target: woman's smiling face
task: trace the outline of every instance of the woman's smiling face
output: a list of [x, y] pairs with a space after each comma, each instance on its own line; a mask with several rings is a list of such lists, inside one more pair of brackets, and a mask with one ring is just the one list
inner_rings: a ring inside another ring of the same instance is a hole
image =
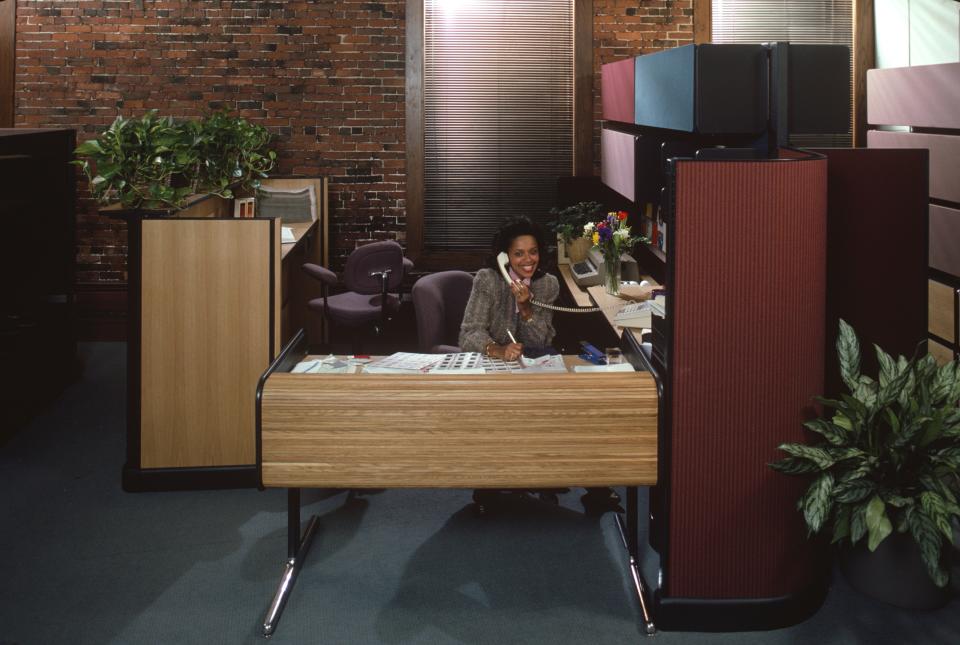
[[532, 278], [539, 264], [539, 248], [535, 237], [531, 235], [520, 235], [513, 239], [509, 247], [508, 252], [510, 266], [517, 275], [521, 278], [527, 279]]

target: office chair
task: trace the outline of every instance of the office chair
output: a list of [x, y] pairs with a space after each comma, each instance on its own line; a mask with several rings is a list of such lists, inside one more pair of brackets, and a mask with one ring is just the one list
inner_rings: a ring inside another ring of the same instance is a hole
[[467, 303], [472, 289], [473, 279], [472, 275], [463, 271], [443, 271], [422, 277], [414, 284], [411, 292], [415, 311], [420, 351], [426, 353], [452, 353], [461, 351], [457, 345], [460, 328]]
[[413, 268], [413, 262], [404, 257], [401, 246], [393, 241], [381, 241], [368, 244], [355, 249], [348, 258], [343, 273], [343, 281], [346, 291], [335, 295], [328, 295], [329, 288], [338, 285], [337, 274], [324, 267], [309, 263], [304, 264], [302, 268], [309, 275], [319, 280], [323, 284], [322, 297], [308, 301], [309, 308], [320, 313], [330, 322], [351, 329], [351, 343], [354, 355], [360, 352], [358, 332], [359, 327], [371, 325], [376, 334], [381, 333], [390, 316], [398, 310], [402, 297], [401, 286], [404, 275]]

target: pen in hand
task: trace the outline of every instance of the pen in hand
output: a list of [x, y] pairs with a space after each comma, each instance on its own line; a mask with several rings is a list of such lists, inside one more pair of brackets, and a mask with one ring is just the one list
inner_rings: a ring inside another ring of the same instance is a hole
[[[510, 330], [507, 330], [507, 333], [512, 343], [517, 344], [519, 344], [514, 336]], [[522, 367], [523, 363], [523, 357], [521, 352], [521, 355], [517, 357], [517, 361]]]

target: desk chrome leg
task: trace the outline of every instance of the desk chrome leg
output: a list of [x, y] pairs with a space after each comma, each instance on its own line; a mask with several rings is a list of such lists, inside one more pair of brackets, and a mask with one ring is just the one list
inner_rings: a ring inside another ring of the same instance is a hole
[[319, 524], [319, 516], [313, 515], [310, 520], [297, 549], [296, 554], [287, 559], [281, 580], [262, 625], [262, 632], [265, 637], [269, 637], [274, 633], [297, 576], [304, 562], [312, 540]]
[[[647, 599], [646, 586], [639, 568], [638, 555], [630, 546], [632, 541], [628, 536], [622, 515], [618, 513], [614, 515], [619, 533], [624, 546], [628, 554], [628, 565], [636, 593], [640, 603], [645, 633], [650, 636], [656, 634], [656, 628], [647, 605]], [[636, 513], [636, 506], [633, 506], [633, 512]], [[628, 504], [628, 514], [630, 509]]]

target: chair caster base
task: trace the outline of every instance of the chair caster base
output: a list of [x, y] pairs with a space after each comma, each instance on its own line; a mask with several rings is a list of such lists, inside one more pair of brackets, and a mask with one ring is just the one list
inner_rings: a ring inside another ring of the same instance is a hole
[[608, 512], [623, 513], [624, 511], [620, 504], [620, 497], [612, 488], [588, 488], [587, 493], [582, 496], [580, 501], [583, 506], [585, 515], [592, 517], [599, 517]]

